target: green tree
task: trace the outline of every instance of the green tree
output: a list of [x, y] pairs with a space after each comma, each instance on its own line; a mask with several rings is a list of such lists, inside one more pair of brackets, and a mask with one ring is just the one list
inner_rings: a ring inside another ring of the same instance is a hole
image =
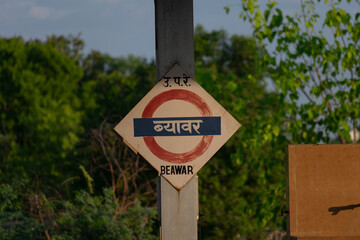
[[4, 240], [43, 239], [69, 240], [82, 239], [87, 240], [96, 239], [107, 239], [116, 240], [121, 239], [132, 240], [143, 239], [145, 240], [158, 239], [156, 232], [153, 225], [156, 218], [156, 213], [155, 209], [142, 207], [139, 201], [125, 212], [121, 211], [119, 203], [113, 200], [113, 194], [111, 190], [106, 188], [103, 189], [103, 194], [96, 196], [92, 196], [85, 191], [80, 191], [76, 193], [73, 201], [51, 198], [47, 198], [44, 193], [31, 191], [25, 184], [25, 182], [10, 184], [0, 184], [0, 238]]
[[82, 76], [81, 68], [71, 59], [55, 49], [49, 44], [36, 41], [25, 42], [20, 38], [0, 39], [0, 152], [0, 166], [1, 172], [0, 177], [2, 182], [20, 178], [27, 178], [36, 175], [40, 178], [46, 177], [62, 179], [63, 170], [69, 163], [66, 157], [68, 153], [74, 149], [74, 145], [78, 140], [78, 133], [82, 132], [81, 121], [80, 100], [77, 95], [78, 83]]
[[[113, 128], [141, 99], [152, 87], [155, 83], [155, 66], [153, 61], [148, 61], [145, 59], [132, 56], [124, 57], [114, 57], [95, 51], [93, 51], [83, 59], [82, 64], [84, 72], [84, 76], [81, 82], [83, 105], [86, 113], [83, 119], [83, 125], [86, 130], [84, 133], [84, 140], [79, 147], [81, 154], [77, 156], [84, 165], [94, 179], [95, 189], [95, 193], [101, 193], [104, 187], [111, 187], [113, 191], [115, 200], [120, 202], [120, 206], [124, 210], [135, 203], [135, 199], [141, 200], [142, 204], [149, 206], [154, 206], [156, 199], [155, 193], [156, 183], [156, 174], [155, 170], [151, 168], [149, 164], [131, 151], [123, 142], [121, 138], [114, 133]], [[87, 159], [87, 163], [83, 162]]]
[[82, 62], [84, 57], [83, 51], [85, 43], [84, 42], [81, 38], [81, 36], [79, 33], [76, 37], [70, 34], [67, 36], [59, 35], [61, 36], [52, 35], [48, 37], [47, 38], [46, 42], [53, 46], [55, 48], [60, 52], [68, 56], [72, 59], [80, 66]]
[[97, 51], [92, 51], [83, 61], [84, 76], [81, 82], [84, 94], [83, 98], [86, 103], [86, 113], [84, 125], [88, 128], [95, 128], [99, 126], [105, 118], [114, 115], [119, 115], [123, 118], [135, 105], [152, 87], [155, 83], [155, 66], [153, 60], [152, 62], [142, 58], [131, 56], [125, 57], [112, 57], [106, 54], [103, 54]]
[[[30, 182], [33, 189], [29, 194], [29, 203], [22, 203], [25, 210], [29, 204], [39, 210], [31, 218], [40, 219], [39, 214], [47, 213], [47, 219], [33, 224], [41, 234], [62, 237], [66, 240], [92, 231], [104, 236], [109, 233], [103, 230], [115, 223], [109, 220], [118, 209], [128, 215], [136, 205], [136, 197], [143, 203], [153, 198], [142, 194], [154, 190], [154, 174], [149, 171], [144, 161], [140, 161], [137, 169], [128, 163], [139, 161], [110, 130], [155, 84], [155, 67], [153, 62], [131, 56], [127, 58], [116, 58], [94, 51], [82, 58], [82, 42], [75, 38], [52, 37], [45, 43], [33, 41], [25, 43], [22, 39], [1, 39], [0, 63], [1, 79], [0, 100], [1, 108], [6, 110], [1, 116], [0, 147], [5, 153], [1, 168], [7, 175], [1, 175], [3, 181], [8, 181], [21, 175], [58, 176], [58, 181], [51, 185], [58, 188], [63, 179], [67, 179], [61, 186], [70, 186], [73, 182], [80, 183], [67, 188], [69, 200], [64, 210], [59, 210], [43, 194], [38, 193], [36, 184]], [[242, 128], [205, 167], [200, 173], [200, 205], [203, 216], [202, 234], [208, 239], [235, 239], [242, 235], [258, 239], [265, 234], [267, 228], [278, 228], [284, 220], [276, 215], [285, 204], [284, 189], [285, 182], [283, 149], [287, 143], [284, 134], [284, 96], [268, 91], [264, 79], [264, 68], [259, 62], [266, 54], [265, 50], [252, 39], [239, 36], [228, 37], [224, 31], [208, 32], [198, 26], [195, 37], [196, 80], [243, 124]], [[136, 224], [132, 227], [118, 226], [119, 232], [124, 235], [128, 228], [139, 227], [136, 220], [147, 222], [145, 215], [135, 215], [128, 224]], [[80, 188], [92, 190], [95, 185], [94, 197], [83, 191], [71, 200], [73, 190]], [[64, 114], [65, 108], [45, 108], [58, 102], [67, 106], [70, 114]], [[62, 143], [69, 135], [73, 137], [68, 148], [64, 148]], [[36, 131], [24, 132], [30, 126], [37, 126]], [[102, 197], [104, 186], [112, 188]], [[28, 142], [20, 142], [24, 133]], [[55, 221], [54, 225], [44, 225], [47, 221]], [[42, 126], [47, 118], [50, 127]], [[36, 76], [44, 81], [35, 82]], [[149, 183], [143, 189], [140, 184]], [[28, 144], [29, 139], [33, 139], [32, 145]], [[132, 181], [118, 181], [124, 178]], [[77, 211], [79, 207], [87, 212]], [[31, 48], [38, 50], [30, 53]], [[65, 174], [59, 178], [59, 172]]]
[[140, 239], [149, 240], [158, 238], [153, 232], [153, 224], [156, 217], [156, 210], [149, 208], [143, 208], [138, 201], [135, 206], [131, 208], [126, 212], [119, 211], [119, 203], [113, 200], [113, 194], [111, 190], [104, 188], [104, 192], [103, 196], [92, 196], [84, 191], [77, 192], [74, 202], [62, 202], [59, 204], [63, 205], [64, 209], [56, 220], [52, 225], [53, 235], [54, 239], [85, 239], [89, 240], [94, 239], [115, 240], [119, 239], [134, 240]]
[[267, 48], [269, 53], [262, 59], [262, 63], [281, 95], [289, 99], [289, 103], [285, 106], [287, 113], [286, 127], [291, 135], [291, 143], [328, 143], [334, 138], [343, 143], [355, 142], [360, 137], [355, 135], [359, 127], [360, 107], [359, 103], [360, 97], [360, 21], [360, 11], [349, 13], [345, 9], [358, 10], [360, 3], [349, 0], [345, 2], [340, 0], [323, 1], [305, 0], [299, 1], [298, 10], [294, 15], [286, 15], [277, 6], [276, 1], [269, 1], [263, 11], [256, 0], [242, 0], [242, 18], [249, 21], [253, 27], [254, 35], [258, 44]]
[[239, 130], [206, 165], [199, 173], [200, 181], [200, 211], [204, 215], [201, 220], [201, 230], [203, 239], [237, 239], [244, 237], [259, 239], [267, 234], [268, 230], [279, 228], [284, 224], [284, 218], [277, 216], [281, 208], [285, 206], [285, 182], [284, 151], [287, 141], [281, 128], [284, 114], [283, 108], [284, 98], [267, 89], [262, 67], [259, 63], [261, 58], [265, 55], [265, 51], [251, 38], [234, 35], [230, 37], [223, 31], [214, 31], [208, 32], [198, 25], [195, 32], [195, 46], [196, 80], [236, 118], [243, 125]]
[[[87, 188], [88, 184], [93, 185], [96, 194], [101, 194], [103, 187], [112, 187], [115, 201], [120, 201], [120, 205], [123, 210], [134, 204], [135, 199], [141, 199], [143, 204], [153, 206], [155, 199], [155, 173], [145, 162], [140, 160], [122, 141], [120, 137], [116, 136], [112, 129], [151, 88], [155, 82], [155, 63], [142, 58], [132, 56], [124, 57], [114, 57], [94, 50], [84, 57], [83, 50], [84, 43], [79, 36], [68, 36], [51, 36], [46, 41], [59, 51], [75, 60], [78, 65], [82, 67], [83, 76], [79, 84], [78, 91], [84, 113], [82, 120], [84, 131], [80, 136], [81, 140], [68, 158], [72, 160], [74, 169], [78, 169], [81, 163], [82, 172], [79, 179], [80, 171], [72, 171], [72, 175], [64, 186], [69, 194], [73, 189], [71, 182], [77, 181], [78, 189]], [[89, 176], [87, 170], [91, 176], [93, 184], [87, 180]]]
[[31, 218], [25, 214], [22, 207], [23, 203], [22, 195], [19, 193], [23, 190], [25, 182], [20, 182], [11, 185], [3, 184], [0, 185], [0, 238], [4, 240], [25, 239], [33, 239], [36, 234], [37, 228], [36, 220]]

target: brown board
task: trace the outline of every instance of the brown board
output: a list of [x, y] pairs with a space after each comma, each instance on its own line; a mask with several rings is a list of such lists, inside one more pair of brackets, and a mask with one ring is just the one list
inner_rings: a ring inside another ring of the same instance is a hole
[[289, 145], [288, 150], [288, 186], [287, 197], [289, 213], [287, 218], [288, 222], [288, 234], [299, 239], [306, 239], [310, 237], [322, 237], [318, 239], [328, 239], [326, 237], [359, 237], [350, 239], [360, 239], [360, 145], [351, 144], [347, 145], [335, 145]]

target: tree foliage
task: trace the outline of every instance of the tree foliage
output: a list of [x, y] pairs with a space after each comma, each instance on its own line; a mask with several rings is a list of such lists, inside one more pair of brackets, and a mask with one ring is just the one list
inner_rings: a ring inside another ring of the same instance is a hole
[[87, 105], [87, 115], [84, 120], [89, 120], [89, 123], [84, 123], [89, 128], [98, 127], [105, 117], [116, 115], [124, 117], [132, 108], [152, 87], [155, 83], [155, 66], [154, 62], [149, 62], [145, 59], [132, 56], [125, 58], [120, 57], [116, 58], [93, 50], [89, 55], [84, 58], [83, 62], [84, 76], [82, 80], [82, 87], [86, 89], [84, 99]]
[[283, 110], [284, 99], [277, 94], [267, 90], [262, 67], [259, 63], [265, 52], [253, 39], [235, 35], [230, 37], [223, 31], [214, 31], [208, 32], [201, 27], [197, 27], [195, 33], [196, 80], [226, 109], [243, 125], [239, 130], [206, 165], [199, 173], [200, 181], [200, 208], [202, 215], [202, 236], [206, 239], [237, 239], [241, 236], [259, 239], [267, 234], [268, 229], [281, 228], [285, 220], [277, 215], [285, 205], [285, 180], [284, 151], [287, 141], [281, 128], [285, 112]]
[[[151, 239], [156, 236], [157, 230], [153, 231], [154, 209], [141, 206], [154, 206], [154, 182], [153, 173], [144, 161], [140, 161], [112, 130], [114, 124], [131, 109], [150, 88], [155, 75], [154, 64], [138, 57], [116, 58], [95, 51], [83, 58], [83, 41], [77, 37], [51, 36], [46, 42], [34, 41], [26, 42], [20, 38], [0, 39], [0, 165], [1, 169], [0, 184], [1, 199], [5, 199], [1, 208], [0, 239], [7, 239], [75, 239]], [[26, 179], [26, 187], [17, 188], [16, 182]]]
[[258, 1], [254, 0], [243, 0], [241, 17], [250, 22], [253, 27], [255, 37], [258, 43], [267, 48], [269, 53], [262, 59], [262, 63], [280, 93], [290, 101], [286, 106], [288, 117], [286, 127], [291, 135], [291, 142], [296, 143], [310, 143], [329, 142], [335, 136], [342, 143], [356, 142], [359, 138], [356, 133], [359, 127], [360, 107], [359, 103], [360, 97], [360, 58], [360, 13], [348, 12], [344, 9], [358, 9], [360, 3], [349, 0], [345, 3], [340, 0], [323, 1], [305, 0], [299, 1], [299, 11], [292, 15], [287, 15], [277, 7], [276, 1], [269, 1], [264, 10], [260, 8]]
[[[84, 42], [77, 36], [50, 36], [46, 42], [25, 41], [20, 38], [0, 39], [0, 182], [0, 239], [91, 239], [95, 236], [99, 239], [153, 239], [158, 229], [154, 228], [155, 173], [145, 161], [131, 151], [111, 129], [116, 125], [155, 84], [155, 63], [139, 57], [115, 57], [95, 51], [85, 55], [83, 51]], [[279, 216], [280, 209], [285, 207], [285, 148], [288, 143], [310, 143], [329, 142], [336, 135], [341, 142], [350, 142], [350, 130], [358, 128], [359, 108], [359, 14], [349, 14], [336, 2], [324, 3], [329, 9], [322, 17], [317, 9], [321, 1], [299, 1], [299, 14], [287, 16], [279, 9], [274, 1], [269, 1], [264, 10], [255, 0], [242, 0], [242, 17], [250, 21], [254, 29], [254, 38], [235, 35], [229, 37], [225, 31], [208, 31], [199, 25], [195, 30], [195, 79], [243, 125], [199, 173], [201, 227], [202, 239], [261, 239], [273, 230], [284, 227], [285, 219]], [[269, 81], [274, 83], [276, 91], [268, 87]], [[18, 181], [23, 178], [29, 179], [24, 183]], [[324, 32], [330, 30], [331, 38]]]
[[[26, 189], [25, 182], [17, 184], [6, 184], [0, 185], [0, 238], [4, 240], [25, 239], [52, 239], [56, 240], [89, 239], [106, 239], [110, 240], [115, 239], [125, 239], [129, 240], [142, 239], [146, 240], [157, 239], [153, 226], [156, 214], [155, 209], [142, 207], [139, 202], [126, 212], [122, 212], [118, 202], [113, 201], [113, 192], [105, 187], [102, 195], [92, 196], [85, 191], [81, 191], [77, 192], [73, 201], [64, 201], [60, 199], [48, 198], [42, 193], [35, 193]], [[24, 199], [29, 205], [23, 204]]]
[[[25, 42], [20, 38], [2, 39], [0, 41], [0, 107], [1, 111], [0, 120], [0, 145], [2, 154], [0, 155], [1, 165], [1, 178], [5, 179], [27, 178], [32, 171], [41, 177], [47, 176], [60, 177], [61, 169], [66, 166], [66, 157], [68, 152], [73, 150], [75, 145], [79, 140], [78, 134], [82, 132], [81, 119], [83, 113], [80, 109], [80, 100], [77, 94], [79, 81], [82, 76], [81, 68], [70, 58], [57, 51], [48, 44], [41, 44], [35, 41]], [[16, 172], [16, 176], [10, 174]]]

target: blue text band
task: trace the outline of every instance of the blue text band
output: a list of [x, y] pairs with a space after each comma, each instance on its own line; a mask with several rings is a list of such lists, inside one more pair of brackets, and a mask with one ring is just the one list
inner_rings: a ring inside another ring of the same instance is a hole
[[159, 136], [192, 136], [215, 135], [221, 135], [221, 117], [180, 117], [176, 118], [134, 118], [134, 137]]

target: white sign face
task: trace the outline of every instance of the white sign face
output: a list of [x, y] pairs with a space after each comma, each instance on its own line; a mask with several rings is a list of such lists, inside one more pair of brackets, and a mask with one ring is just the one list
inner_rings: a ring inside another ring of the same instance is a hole
[[179, 65], [175, 65], [154, 87], [125, 117], [115, 128], [115, 130], [133, 150], [140, 154], [164, 177], [176, 188], [180, 189], [184, 186], [236, 131], [241, 125], [214, 99], [197, 83], [182, 70]]

